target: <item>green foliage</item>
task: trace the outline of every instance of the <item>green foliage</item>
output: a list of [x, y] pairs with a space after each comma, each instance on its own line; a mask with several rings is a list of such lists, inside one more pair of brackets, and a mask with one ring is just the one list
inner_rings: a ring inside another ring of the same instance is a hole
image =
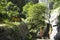
[[17, 16], [19, 14], [18, 10], [19, 12], [19, 8], [10, 1], [6, 0], [0, 0], [0, 16], [1, 20], [8, 19], [12, 17], [10, 16]]
[[51, 1], [56, 2], [60, 1], [60, 0], [53, 0]]
[[60, 7], [60, 1], [58, 1], [54, 3], [53, 8], [57, 8]]
[[[28, 13], [29, 17], [33, 17], [34, 18], [42, 20], [39, 18], [42, 18], [42, 15], [43, 17], [46, 9], [45, 5], [41, 4], [35, 4], [35, 5], [29, 8]], [[42, 12], [42, 10], [43, 10], [43, 11]]]
[[[44, 16], [47, 8], [46, 7], [44, 4], [36, 4], [32, 6], [31, 6], [28, 11], [28, 12], [27, 16], [28, 14], [27, 20], [29, 20], [29, 22], [33, 23], [38, 26], [38, 25], [42, 26], [40, 25], [44, 24], [44, 18], [45, 20]], [[42, 12], [42, 10], [43, 10], [43, 11]]]
[[53, 8], [55, 9], [56, 8], [60, 7], [60, 0], [52, 0], [50, 1], [54, 2]]
[[36, 32], [38, 28], [45, 25], [44, 19], [45, 20], [44, 16], [46, 12], [47, 8], [45, 5], [46, 4], [41, 3], [40, 5], [39, 3], [31, 5], [33, 4], [29, 3], [27, 4], [23, 7], [23, 14], [27, 15], [26, 16], [25, 22], [26, 21], [27, 22], [29, 31], [30, 33], [31, 36], [32, 34], [31, 38], [37, 37], [36, 36]]
[[27, 3], [25, 2], [29, 0], [9, 0], [11, 1], [16, 5], [19, 7], [20, 11], [18, 12], [22, 12], [22, 7]]
[[6, 7], [8, 16], [10, 17], [13, 16], [17, 16], [19, 13], [18, 14], [19, 8], [11, 2], [8, 2], [7, 6]]
[[27, 17], [29, 16], [27, 14], [30, 7], [33, 6], [33, 2], [30, 2], [26, 4], [23, 8], [23, 12], [22, 13]]
[[[11, 19], [10, 19], [11, 17], [15, 17], [16, 18], [19, 15], [20, 8], [18, 6], [12, 3], [11, 1], [8, 0], [0, 0], [0, 22], [4, 22], [3, 24], [5, 25], [2, 25], [3, 28], [5, 29], [0, 30], [0, 37], [2, 38], [0, 40], [21, 40], [24, 39], [27, 33], [26, 31], [29, 31], [24, 29], [27, 29], [26, 26], [24, 23], [23, 24], [21, 23], [22, 25], [20, 25], [20, 23], [21, 21], [17, 23], [17, 22], [11, 22]], [[19, 5], [19, 6], [21, 6]], [[23, 28], [25, 28], [23, 29]], [[22, 2], [21, 2], [22, 3]], [[21, 4], [22, 5], [22, 4]], [[0, 25], [1, 26], [1, 25]], [[4, 27], [3, 26], [4, 26]], [[3, 31], [2, 31], [3, 30]], [[22, 35], [21, 35], [22, 34]]]

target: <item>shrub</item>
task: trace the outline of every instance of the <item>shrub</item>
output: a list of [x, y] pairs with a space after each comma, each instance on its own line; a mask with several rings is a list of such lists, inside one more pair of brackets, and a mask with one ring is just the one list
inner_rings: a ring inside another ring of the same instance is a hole
[[22, 12], [27, 18], [28, 16], [28, 14], [27, 16], [29, 8], [34, 5], [33, 2], [30, 2], [26, 4], [23, 8], [23, 12]]
[[[45, 25], [44, 18], [45, 20], [44, 16], [46, 12], [47, 8], [45, 5], [46, 4], [40, 3], [42, 4], [38, 3], [36, 4], [34, 4], [29, 6], [29, 4], [28, 4], [24, 6], [23, 11], [25, 11], [26, 18], [25, 21], [27, 22], [29, 31], [31, 36], [31, 39], [30, 40], [35, 37], [36, 37], [36, 32], [38, 28]], [[27, 9], [24, 10], [25, 7]]]
[[2, 21], [0, 22], [2, 22], [7, 19], [9, 20], [11, 17], [12, 16], [16, 16], [20, 13], [18, 12], [20, 9], [10, 1], [8, 0], [0, 0], [0, 17]]

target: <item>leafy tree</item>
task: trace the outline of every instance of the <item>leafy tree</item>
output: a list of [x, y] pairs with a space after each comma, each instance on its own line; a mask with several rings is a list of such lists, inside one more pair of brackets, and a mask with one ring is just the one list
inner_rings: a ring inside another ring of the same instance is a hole
[[27, 13], [28, 15], [28, 11], [30, 7], [34, 5], [33, 2], [31, 2], [27, 3], [23, 8], [23, 10], [22, 15], [23, 13], [26, 17], [27, 18], [28, 17]]
[[[28, 12], [27, 16], [28, 14], [27, 20], [29, 20], [29, 22], [34, 23], [36, 25], [40, 25], [40, 27], [43, 23], [44, 25], [44, 18], [45, 20], [44, 15], [46, 11], [46, 6], [43, 4], [36, 4], [32, 6], [31, 6], [27, 12]], [[43, 10], [43, 11], [42, 12], [42, 10]]]
[[3, 21], [7, 19], [9, 20], [12, 16], [16, 16], [20, 13], [17, 11], [21, 10], [16, 6], [18, 5], [14, 5], [11, 1], [5, 0], [0, 0], [0, 14], [1, 22], [3, 19]]
[[[45, 25], [44, 18], [45, 20], [44, 16], [47, 9], [48, 8], [44, 5], [46, 4], [39, 4], [39, 3], [31, 5], [33, 4], [30, 3], [26, 5], [23, 7], [23, 13], [26, 15], [26, 19], [25, 20], [28, 24], [28, 28], [31, 35], [29, 36], [33, 37], [31, 38], [36, 37], [36, 34], [35, 34], [38, 28]], [[33, 36], [33, 34], [34, 34], [34, 35]], [[31, 39], [30, 38], [30, 40], [31, 40]]]

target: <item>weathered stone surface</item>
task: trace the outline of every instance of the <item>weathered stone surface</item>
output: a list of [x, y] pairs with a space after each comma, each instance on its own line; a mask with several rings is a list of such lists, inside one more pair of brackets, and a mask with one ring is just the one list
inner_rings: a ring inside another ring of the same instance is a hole
[[0, 40], [25, 40], [26, 35], [28, 34], [28, 30], [26, 24], [24, 23], [20, 23], [22, 24], [18, 26], [14, 26], [13, 28], [2, 27], [4, 26], [0, 27]]

